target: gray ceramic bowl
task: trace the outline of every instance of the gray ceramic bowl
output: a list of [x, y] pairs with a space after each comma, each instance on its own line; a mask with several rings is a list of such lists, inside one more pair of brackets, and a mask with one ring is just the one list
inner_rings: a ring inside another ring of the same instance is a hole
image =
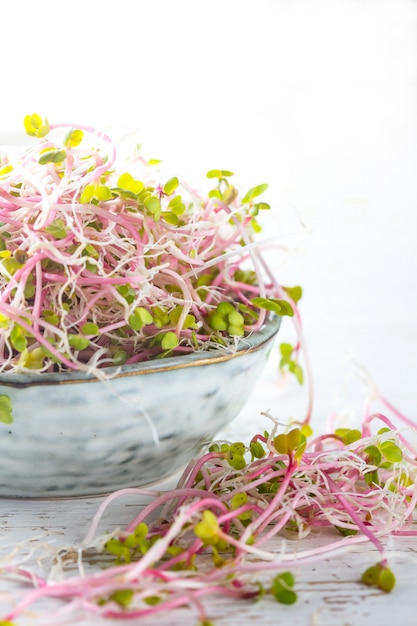
[[0, 424], [0, 497], [69, 497], [104, 494], [123, 487], [148, 485], [175, 473], [197, 454], [205, 442], [209, 441], [240, 412], [264, 366], [274, 338], [280, 326], [280, 318], [273, 317], [261, 331], [243, 340], [237, 352], [206, 352], [106, 370], [108, 374], [118, 373], [105, 384], [94, 377], [73, 373], [31, 375], [0, 374], [0, 395], [5, 394], [11, 398], [14, 419], [12, 424]]

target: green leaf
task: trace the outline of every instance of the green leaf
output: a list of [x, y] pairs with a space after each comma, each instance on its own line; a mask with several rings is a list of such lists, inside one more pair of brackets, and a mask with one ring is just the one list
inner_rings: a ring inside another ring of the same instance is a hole
[[50, 129], [49, 124], [47, 119], [43, 120], [39, 114], [35, 113], [31, 115], [26, 115], [24, 118], [24, 125], [26, 132], [29, 136], [34, 136], [40, 138], [44, 137], [48, 133]]
[[288, 448], [290, 451], [294, 451], [297, 449], [301, 442], [302, 437], [301, 436], [301, 432], [299, 428], [293, 428], [292, 430], [288, 432], [287, 437], [288, 444]]
[[144, 200], [144, 204], [146, 208], [150, 213], [155, 215], [159, 213], [161, 209], [161, 204], [159, 198], [156, 196], [151, 196], [153, 195], [149, 196]]
[[387, 441], [380, 444], [380, 449], [385, 459], [391, 463], [396, 463], [401, 461], [403, 457], [402, 451], [394, 442]]
[[129, 285], [120, 285], [117, 289], [117, 290], [121, 296], [125, 299], [128, 304], [132, 304], [135, 300], [136, 294], [135, 290]]
[[304, 375], [303, 370], [299, 363], [298, 364], [295, 360], [291, 360], [288, 364], [288, 369], [295, 377], [297, 381], [300, 385], [302, 385], [304, 381]]
[[288, 343], [281, 343], [280, 346], [280, 351], [282, 356], [285, 357], [290, 357], [292, 354], [294, 349], [292, 345]]
[[261, 210], [270, 210], [270, 208], [271, 208], [269, 204], [264, 202], [260, 202], [256, 204], [255, 205], [255, 206], [258, 211]]
[[169, 319], [172, 323], [176, 324], [178, 321], [181, 315], [183, 310], [183, 306], [175, 306], [169, 313]]
[[229, 447], [229, 451], [235, 454], [243, 455], [246, 451], [246, 447], [244, 443], [239, 441], [238, 442], [231, 443]]
[[355, 529], [351, 529], [343, 527], [337, 526], [335, 526], [335, 528], [341, 535], [345, 537], [349, 536], [353, 536], [357, 534], [359, 532]]
[[95, 198], [100, 201], [105, 201], [110, 200], [113, 196], [111, 191], [108, 186], [102, 185], [96, 185], [95, 187], [94, 194]]
[[[183, 306], [178, 306], [170, 311], [169, 316], [170, 321], [174, 324], [178, 322], [183, 310]], [[183, 329], [192, 328], [198, 328], [198, 325], [196, 324], [196, 320], [195, 316], [191, 314], [187, 314], [183, 323]]]
[[18, 364], [29, 369], [34, 370], [38, 370], [42, 368], [45, 355], [42, 347], [34, 348], [30, 351], [26, 349], [22, 352], [18, 362]]
[[255, 233], [259, 233], [262, 231], [262, 227], [261, 226], [254, 217], [252, 217], [251, 222], [251, 226], [252, 228]]
[[202, 520], [194, 526], [194, 531], [195, 535], [201, 539], [206, 545], [215, 545], [218, 541], [219, 528], [219, 524], [217, 518], [211, 510], [207, 509], [202, 512]]
[[87, 204], [91, 202], [91, 201], [94, 197], [94, 188], [95, 188], [94, 184], [89, 184], [84, 187], [84, 188], [80, 196], [79, 201], [82, 204]]
[[113, 364], [116, 365], [122, 365], [127, 361], [128, 355], [126, 351], [122, 350], [117, 350], [113, 356]]
[[239, 337], [243, 337], [245, 333], [243, 325], [229, 324], [227, 330], [230, 336]]
[[154, 307], [152, 310], [152, 314], [154, 319], [154, 323], [157, 328], [161, 328], [166, 325], [169, 324], [170, 320], [169, 316], [164, 308], [160, 307]]
[[260, 442], [256, 441], [252, 441], [250, 444], [250, 451], [253, 457], [259, 459], [264, 457], [266, 453], [264, 448]]
[[96, 259], [100, 256], [97, 250], [92, 244], [88, 243], [87, 243], [83, 251], [83, 256], [88, 256], [92, 258]]
[[98, 273], [98, 269], [96, 264], [92, 263], [93, 262], [86, 261], [85, 267], [87, 271], [92, 272], [90, 273], [96, 274]]
[[10, 334], [10, 340], [12, 345], [17, 352], [23, 352], [27, 347], [27, 340], [25, 334], [25, 332], [22, 327], [17, 324], [15, 324]]
[[89, 323], [84, 324], [81, 328], [81, 332], [85, 335], [96, 336], [99, 332], [99, 328], [97, 324], [89, 322], [91, 323]]
[[279, 602], [283, 604], [294, 604], [297, 600], [297, 594], [293, 589], [295, 582], [294, 578], [291, 572], [283, 572], [274, 578], [271, 588], [271, 593], [275, 598]]
[[230, 205], [235, 199], [238, 196], [238, 192], [235, 187], [227, 183], [227, 185], [223, 192], [222, 197], [223, 202], [228, 205]]
[[361, 439], [362, 435], [360, 430], [354, 429], [343, 428], [339, 428], [335, 430], [335, 434], [340, 437], [345, 445], [348, 445], [357, 441]]
[[169, 224], [174, 226], [178, 226], [180, 222], [178, 217], [173, 213], [164, 212], [163, 214], [163, 218], [165, 222]]
[[242, 200], [242, 204], [250, 203], [255, 198], [259, 196], [267, 190], [269, 186], [268, 184], [261, 184], [249, 189], [249, 190], [245, 195]]
[[[232, 509], [237, 509], [243, 506], [247, 503], [248, 499], [247, 493], [242, 492], [234, 495], [231, 500], [231, 505]], [[237, 515], [239, 520], [243, 521], [252, 519], [252, 511], [249, 509]]]
[[105, 545], [105, 549], [112, 554], [118, 557], [119, 560], [122, 560], [129, 564], [131, 560], [131, 555], [130, 551], [118, 538], [112, 538], [107, 541]]
[[183, 202], [179, 202], [172, 205], [171, 210], [174, 215], [178, 217], [182, 215], [186, 210], [186, 206]]
[[137, 538], [141, 539], [145, 539], [147, 537], [149, 530], [149, 528], [147, 524], [142, 522], [136, 526], [134, 530], [134, 534]]
[[229, 465], [235, 469], [240, 470], [247, 466], [246, 465], [245, 457], [237, 452], [230, 452], [228, 456], [227, 461]]
[[383, 427], [377, 431], [377, 434], [380, 435], [391, 432], [391, 429], [387, 427]]
[[225, 170], [215, 169], [207, 172], [206, 176], [210, 179], [212, 178], [216, 178], [220, 179], [232, 176], [235, 174], [229, 170]]
[[229, 314], [227, 319], [228, 319], [229, 324], [235, 326], [239, 326], [244, 324], [244, 319], [242, 315], [242, 314], [235, 310]]
[[51, 234], [53, 238], [58, 240], [63, 239], [67, 236], [69, 230], [65, 223], [61, 218], [58, 218], [52, 222], [49, 226], [47, 226], [45, 230], [50, 234]]
[[394, 574], [390, 568], [384, 567], [380, 573], [378, 580], [378, 587], [382, 590], [386, 592], [390, 592], [394, 587], [396, 582]]
[[135, 331], [139, 331], [146, 325], [152, 324], [153, 320], [153, 316], [151, 314], [146, 308], [142, 307], [137, 307], [132, 314], [128, 317], [128, 323], [131, 329]]
[[67, 134], [64, 140], [64, 145], [70, 148], [74, 148], [76, 147], [81, 143], [84, 136], [84, 132], [82, 130], [76, 129], [74, 130], [70, 130]]
[[274, 595], [275, 599], [282, 604], [290, 605], [294, 604], [297, 600], [297, 593], [291, 589], [283, 589], [275, 594]]
[[223, 301], [218, 304], [216, 308], [216, 312], [220, 315], [224, 317], [226, 317], [233, 313], [235, 310], [234, 306], [229, 302], [227, 301]]
[[[6, 165], [0, 169], [0, 177], [3, 177], [13, 171], [13, 166], [9, 164], [10, 165]], [[1, 625], [1, 621], [0, 623]]]
[[298, 302], [301, 299], [302, 295], [302, 288], [299, 286], [296, 286], [292, 287], [283, 287], [284, 290], [288, 295], [294, 302]]
[[301, 432], [303, 436], [307, 439], [308, 437], [312, 436], [313, 432], [313, 430], [309, 424], [304, 424], [301, 428]]
[[147, 604], [151, 606], [154, 606], [158, 604], [162, 601], [162, 598], [156, 595], [148, 595], [150, 596], [143, 597], [143, 601]]
[[26, 299], [30, 299], [34, 297], [36, 290], [35, 280], [33, 274], [34, 273], [30, 273], [27, 278], [24, 288], [24, 295]]
[[373, 465], [377, 466], [381, 463], [382, 457], [381, 453], [378, 447], [373, 445], [370, 445], [364, 449], [364, 454], [368, 457], [367, 462]]
[[0, 421], [4, 423], [9, 424], [13, 423], [12, 406], [11, 400], [8, 395], [2, 394], [4, 395], [0, 395]]
[[130, 190], [132, 182], [134, 181], [133, 177], [130, 173], [126, 172], [126, 173], [121, 174], [118, 179], [117, 186], [122, 189], [125, 189]]
[[38, 161], [39, 164], [44, 165], [42, 164], [53, 163], [58, 164], [63, 162], [67, 155], [65, 150], [48, 150], [41, 155]]
[[226, 331], [228, 327], [228, 323], [227, 320], [217, 313], [215, 312], [211, 314], [210, 313], [208, 320], [211, 328], [216, 331]]
[[183, 204], [182, 196], [180, 195], [176, 195], [172, 197], [168, 204], [168, 208], [174, 209], [175, 206]]
[[170, 350], [175, 349], [178, 345], [178, 338], [176, 334], [172, 331], [167, 331], [169, 332], [165, 333], [162, 339], [161, 345], [164, 351], [165, 350]]
[[81, 351], [85, 349], [89, 346], [90, 342], [88, 338], [82, 336], [82, 335], [81, 335], [72, 334], [68, 335], [68, 341], [71, 347], [78, 351]]
[[254, 285], [257, 283], [257, 279], [256, 272], [252, 270], [244, 270], [240, 268], [235, 271], [234, 276], [234, 280], [245, 283], [250, 285]]
[[286, 434], [282, 433], [274, 437], [273, 444], [275, 449], [278, 454], [288, 454], [289, 450], [288, 447], [288, 438]]
[[367, 568], [363, 573], [361, 578], [361, 582], [367, 585], [372, 586], [376, 585], [380, 574], [382, 570], [382, 566], [379, 563], [374, 565]]
[[118, 182], [118, 187], [122, 189], [122, 190], [126, 190], [132, 192], [135, 196], [141, 192], [144, 188], [144, 183], [141, 181], [133, 178], [133, 176], [129, 173], [124, 173], [119, 177]]
[[177, 177], [174, 177], [170, 179], [164, 184], [163, 191], [166, 195], [170, 195], [176, 190], [179, 185], [179, 181]]
[[379, 483], [379, 478], [377, 470], [372, 472], [368, 472], [364, 474], [364, 478], [367, 485], [371, 486], [373, 484], [378, 485]]
[[111, 594], [110, 599], [116, 603], [123, 608], [127, 608], [131, 603], [134, 597], [134, 593], [132, 589], [119, 589]]
[[231, 499], [231, 509], [235, 509], [239, 508], [247, 503], [248, 499], [247, 493], [243, 492], [242, 492], [235, 494]]
[[366, 569], [361, 578], [361, 582], [367, 585], [371, 586], [375, 586], [386, 592], [390, 592], [394, 588], [396, 580], [395, 581], [395, 576], [390, 568], [378, 563]]
[[268, 310], [274, 312], [278, 315], [283, 316], [288, 316], [292, 317], [294, 313], [292, 306], [286, 300], [260, 297], [256, 297], [251, 299], [252, 304], [253, 304], [259, 308]]
[[100, 201], [105, 201], [110, 199], [114, 196], [108, 186], [103, 185], [89, 184], [83, 189], [79, 201], [82, 204], [88, 204], [93, 202], [93, 200]]
[[221, 200], [222, 199], [222, 195], [220, 191], [221, 190], [215, 189], [209, 191], [208, 196], [211, 198], [216, 198]]

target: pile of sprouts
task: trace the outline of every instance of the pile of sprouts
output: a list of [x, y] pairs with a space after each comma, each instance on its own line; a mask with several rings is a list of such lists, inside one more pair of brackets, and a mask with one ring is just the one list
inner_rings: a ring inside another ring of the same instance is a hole
[[[40, 372], [73, 369], [92, 370], [198, 350], [231, 348], [241, 336], [260, 329], [268, 312], [292, 316], [297, 332], [297, 344], [280, 344], [280, 367], [304, 381], [297, 353], [305, 348], [298, 309], [301, 288], [281, 288], [263, 261], [255, 242], [257, 212], [269, 206], [259, 200], [267, 185], [254, 186], [242, 198], [229, 181], [230, 171], [213, 170], [207, 175], [217, 183], [205, 198], [175, 178], [156, 184], [151, 164], [138, 155], [131, 161], [143, 174], [116, 173], [115, 149], [110, 139], [94, 129], [70, 128], [60, 143], [48, 134], [59, 128], [34, 115], [25, 118], [26, 130], [40, 140], [20, 154], [0, 149], [0, 274], [0, 372], [31, 370]], [[210, 596], [250, 602], [264, 597], [289, 606], [298, 600], [294, 570], [337, 555], [361, 543], [372, 543], [380, 556], [358, 575], [358, 583], [389, 593], [395, 588], [395, 576], [388, 562], [387, 544], [395, 537], [416, 538], [415, 511], [417, 500], [417, 451], [407, 434], [416, 434], [417, 425], [373, 390], [382, 412], [367, 402], [359, 428], [337, 428], [316, 436], [311, 428], [312, 406], [311, 376], [308, 372], [309, 400], [305, 419], [284, 424], [265, 413], [270, 429], [254, 435], [250, 441], [214, 441], [186, 467], [175, 489], [165, 492], [127, 487], [104, 498], [82, 543], [58, 552], [47, 575], [27, 568], [25, 556], [3, 559], [0, 573], [29, 586], [12, 593], [12, 606], [0, 616], [0, 626], [13, 626], [29, 612], [36, 615], [39, 600], [62, 599], [62, 607], [40, 614], [43, 624], [67, 624], [87, 615], [111, 619], [136, 620], [186, 606], [195, 610], [199, 626], [212, 625], [203, 600]], [[109, 506], [129, 495], [150, 497], [149, 503], [136, 514], [128, 526], [103, 535], [98, 528]], [[84, 568], [91, 553], [105, 555], [103, 567], [91, 573]], [[308, 545], [309, 536], [321, 532], [327, 539], [320, 547]], [[92, 138], [93, 148], [84, 146], [86, 133]]]
[[[201, 456], [188, 464], [175, 489], [163, 492], [127, 488], [113, 493], [103, 500], [83, 541], [79, 544], [59, 551], [48, 575], [42, 575], [27, 568], [24, 558], [4, 559], [2, 574], [21, 581], [23, 588], [13, 594], [13, 605], [0, 619], [1, 626], [18, 626], [20, 617], [29, 613], [42, 618], [42, 624], [73, 624], [77, 618], [91, 616], [107, 619], [139, 620], [148, 616], [171, 615], [174, 608], [187, 607], [196, 613], [198, 626], [214, 626], [205, 606], [205, 598], [220, 596], [235, 602], [272, 601], [291, 606], [298, 600], [297, 582], [293, 571], [308, 568], [320, 561], [338, 557], [358, 544], [372, 543], [380, 557], [358, 573], [358, 583], [382, 592], [393, 591], [396, 581], [388, 560], [394, 537], [417, 538], [414, 514], [417, 502], [417, 451], [405, 434], [411, 430], [416, 433], [417, 426], [380, 396], [387, 409], [386, 413], [365, 410], [360, 429], [342, 428], [315, 437], [308, 422], [282, 425], [267, 413], [272, 429], [253, 436], [250, 442], [213, 442]], [[149, 496], [150, 502], [136, 514], [127, 527], [103, 534], [98, 532], [100, 522], [108, 508], [120, 498], [132, 495]], [[90, 573], [84, 566], [94, 554], [105, 557], [101, 567]], [[45, 613], [38, 605], [47, 598], [62, 601], [62, 606]], [[325, 534], [326, 541], [312, 546], [308, 544], [309, 535]]]
[[47, 372], [77, 370], [97, 373], [104, 368], [204, 350], [234, 348], [239, 338], [260, 329], [269, 310], [281, 315], [293, 315], [292, 301], [300, 295], [299, 289], [281, 289], [271, 280], [265, 281], [260, 260], [254, 252], [259, 225], [255, 216], [270, 205], [259, 199], [269, 185], [261, 183], [242, 194], [229, 182], [234, 173], [224, 170], [212, 170], [206, 174], [214, 188], [203, 194], [175, 176], [161, 181], [155, 160], [146, 161], [139, 152], [119, 164], [114, 141], [102, 131], [80, 125], [52, 124], [34, 113], [25, 117], [24, 123], [27, 134], [35, 141], [22, 149], [0, 147], [0, 372]]

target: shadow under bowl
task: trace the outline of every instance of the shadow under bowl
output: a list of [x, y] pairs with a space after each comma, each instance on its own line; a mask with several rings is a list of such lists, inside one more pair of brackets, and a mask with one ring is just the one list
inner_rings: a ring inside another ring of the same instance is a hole
[[0, 395], [10, 396], [13, 410], [13, 424], [0, 423], [0, 497], [50, 498], [101, 495], [126, 487], [143, 487], [173, 475], [188, 463], [219, 431], [236, 417], [246, 402], [265, 364], [281, 321], [279, 317], [272, 317], [259, 332], [241, 340], [237, 351], [202, 352], [138, 364], [105, 369], [110, 379], [105, 381], [77, 372], [46, 374], [0, 374]]

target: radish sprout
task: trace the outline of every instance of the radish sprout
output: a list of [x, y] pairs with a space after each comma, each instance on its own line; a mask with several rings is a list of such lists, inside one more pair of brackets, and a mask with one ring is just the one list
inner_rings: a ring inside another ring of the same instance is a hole
[[[96, 129], [81, 125], [51, 124], [35, 113], [24, 119], [25, 130], [36, 142], [21, 150], [0, 147], [0, 372], [44, 372], [74, 370], [98, 373], [103, 368], [203, 350], [235, 349], [236, 339], [261, 328], [269, 309], [280, 315], [294, 315], [289, 296], [294, 290], [279, 294], [276, 285], [264, 276], [256, 234], [260, 230], [255, 216], [270, 205], [258, 199], [269, 186], [265, 184], [254, 186], [242, 197], [228, 179], [234, 174], [226, 170], [212, 170], [206, 174], [215, 185], [207, 194], [198, 194], [175, 176], [160, 181], [155, 166], [138, 155], [129, 161], [130, 171], [121, 168], [112, 138]], [[290, 361], [289, 367], [299, 379], [301, 370]]]

